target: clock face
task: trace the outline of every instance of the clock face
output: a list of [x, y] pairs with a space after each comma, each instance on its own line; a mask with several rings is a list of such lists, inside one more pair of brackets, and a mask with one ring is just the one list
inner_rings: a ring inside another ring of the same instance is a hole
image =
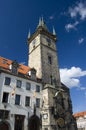
[[52, 45], [51, 44], [51, 39], [47, 38], [46, 39], [48, 46]]
[[58, 126], [62, 128], [63, 127], [65, 126], [65, 122], [63, 118], [58, 118], [57, 122]]
[[47, 38], [46, 39], [46, 40], [49, 44], [51, 41], [51, 39]]
[[48, 118], [48, 114], [46, 113], [47, 114], [43, 114], [43, 118], [46, 119]]
[[36, 40], [35, 38], [32, 42], [32, 46], [35, 47]]

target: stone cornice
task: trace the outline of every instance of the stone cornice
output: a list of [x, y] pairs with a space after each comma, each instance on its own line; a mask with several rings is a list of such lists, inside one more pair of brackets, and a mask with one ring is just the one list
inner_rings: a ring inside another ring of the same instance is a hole
[[28, 39], [28, 43], [31, 43], [32, 40], [36, 38], [34, 37], [36, 37], [40, 34], [43, 34], [47, 36], [56, 42], [57, 38], [56, 40], [56, 35], [54, 35], [51, 33], [47, 31], [40, 27], [41, 28], [39, 28], [34, 32], [36, 33], [33, 33], [31, 37]]

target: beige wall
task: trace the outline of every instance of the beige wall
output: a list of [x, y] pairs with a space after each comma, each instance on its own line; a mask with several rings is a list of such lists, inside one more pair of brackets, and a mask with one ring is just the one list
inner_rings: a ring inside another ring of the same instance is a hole
[[[28, 63], [30, 64], [28, 64], [31, 68], [34, 67], [37, 71], [37, 76], [38, 78], [42, 78], [45, 83], [51, 83], [50, 77], [52, 74], [53, 78], [54, 78], [58, 81], [58, 85], [60, 85], [60, 79], [59, 72], [58, 61], [57, 56], [56, 45], [55, 41], [51, 39], [50, 46], [48, 46], [47, 37], [48, 39], [48, 37], [41, 34], [39, 34], [29, 45], [29, 56], [28, 60], [29, 59]], [[49, 64], [48, 61], [48, 56], [51, 56], [52, 60], [52, 64]], [[33, 44], [34, 42], [35, 40], [35, 44]]]

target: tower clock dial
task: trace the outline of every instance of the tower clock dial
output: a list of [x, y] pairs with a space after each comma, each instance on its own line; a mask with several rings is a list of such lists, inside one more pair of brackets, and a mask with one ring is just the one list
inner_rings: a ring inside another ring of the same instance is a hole
[[48, 114], [46, 113], [44, 114], [43, 115], [43, 119], [47, 119], [48, 118]]
[[46, 41], [49, 47], [51, 44], [51, 39], [50, 38], [46, 38]]
[[58, 118], [57, 123], [60, 128], [64, 127], [65, 126], [65, 122], [63, 118]]

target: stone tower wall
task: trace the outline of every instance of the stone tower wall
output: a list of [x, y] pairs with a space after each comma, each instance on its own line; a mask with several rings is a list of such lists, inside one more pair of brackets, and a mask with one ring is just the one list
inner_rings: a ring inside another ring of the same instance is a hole
[[29, 52], [28, 65], [31, 69], [32, 68], [34, 67], [36, 69], [37, 73], [36, 74], [38, 78], [42, 78], [42, 67], [41, 56], [41, 52], [40, 39], [40, 33], [35, 39], [35, 43], [34, 45], [33, 40], [29, 45]]
[[[33, 67], [37, 70], [37, 74], [36, 74], [38, 78], [42, 78], [43, 82], [46, 83], [51, 83], [51, 77], [52, 75], [52, 80], [56, 80], [54, 81], [57, 82], [58, 86], [60, 85], [60, 81], [59, 70], [58, 63], [57, 54], [56, 45], [54, 40], [50, 38], [51, 41], [50, 42], [50, 43], [47, 42], [47, 37], [49, 40], [49, 37], [46, 36], [42, 34], [40, 34], [35, 38], [33, 39], [29, 45], [29, 64], [28, 64], [32, 69]], [[52, 60], [52, 64], [49, 64], [48, 61], [48, 56], [50, 56]], [[51, 45], [49, 47], [48, 43], [49, 44]]]
[[[43, 76], [43, 80], [47, 83], [51, 83], [51, 78], [50, 77], [52, 74], [52, 78], [57, 79], [55, 80], [60, 82], [59, 70], [58, 69], [57, 54], [56, 50], [54, 50], [50, 48], [49, 47], [44, 45], [43, 43], [42, 46], [42, 64]], [[52, 60], [52, 64], [49, 64], [48, 61], [48, 56], [51, 56]], [[59, 85], [61, 83], [58, 83], [58, 87]]]

